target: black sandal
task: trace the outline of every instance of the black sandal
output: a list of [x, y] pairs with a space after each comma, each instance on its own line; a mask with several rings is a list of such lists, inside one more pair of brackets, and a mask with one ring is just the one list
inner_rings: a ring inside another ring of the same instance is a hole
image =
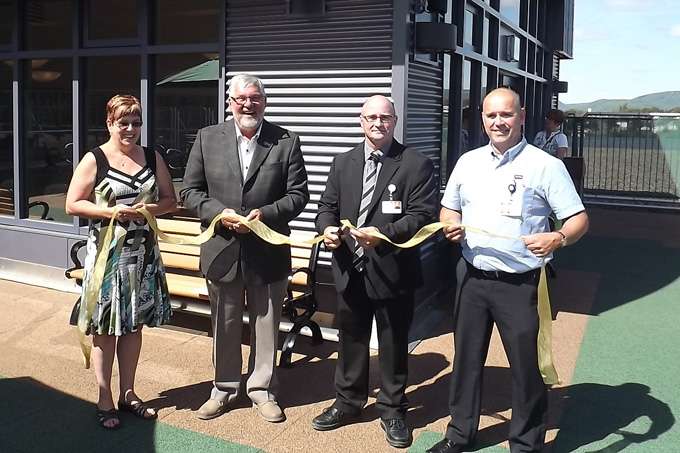
[[[130, 404], [123, 402], [119, 401], [118, 406], [120, 411], [132, 413], [134, 415], [140, 418], [150, 420], [156, 419], [158, 416], [157, 412], [154, 409], [147, 406], [145, 402], [141, 401], [137, 401]], [[154, 410], [153, 414], [148, 413], [148, 409]]]
[[[101, 410], [97, 407], [97, 418], [99, 423], [103, 428], [108, 429], [116, 429], [120, 428], [121, 422], [118, 415], [118, 411], [114, 408], [106, 411]], [[118, 420], [118, 424], [111, 426], [104, 425], [108, 420]]]

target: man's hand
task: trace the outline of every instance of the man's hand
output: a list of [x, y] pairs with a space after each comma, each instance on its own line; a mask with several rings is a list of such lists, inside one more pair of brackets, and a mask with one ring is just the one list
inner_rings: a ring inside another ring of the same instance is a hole
[[[236, 217], [229, 216], [221, 219], [222, 225], [228, 229], [242, 234], [249, 233], [251, 229], [249, 229], [238, 221]], [[226, 208], [221, 213], [228, 214], [236, 214], [236, 211], [230, 208]], [[253, 212], [256, 211], [261, 216], [260, 210], [253, 210], [247, 218], [253, 215]]]
[[329, 250], [333, 250], [338, 248], [341, 244], [346, 227], [342, 226], [340, 227], [330, 226], [325, 228], [324, 233], [324, 244]]
[[562, 236], [556, 232], [547, 232], [545, 233], [539, 233], [522, 237], [522, 239], [527, 247], [534, 255], [540, 258], [547, 256], [557, 249], [561, 247], [562, 243]]
[[461, 242], [465, 237], [466, 233], [465, 229], [462, 225], [458, 223], [454, 223], [443, 228], [443, 232], [446, 238], [447, 239], [453, 242]]
[[350, 235], [356, 240], [358, 244], [366, 250], [372, 249], [380, 244], [381, 239], [372, 235], [371, 233], [379, 232], [378, 228], [371, 226], [360, 228], [357, 230], [350, 230]]

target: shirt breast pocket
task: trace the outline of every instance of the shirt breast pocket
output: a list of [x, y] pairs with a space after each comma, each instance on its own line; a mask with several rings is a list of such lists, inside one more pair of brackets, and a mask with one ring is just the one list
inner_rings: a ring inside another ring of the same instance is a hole
[[536, 193], [535, 189], [530, 187], [525, 187], [523, 192], [522, 205], [522, 219], [526, 219], [535, 215], [534, 210], [534, 205]]

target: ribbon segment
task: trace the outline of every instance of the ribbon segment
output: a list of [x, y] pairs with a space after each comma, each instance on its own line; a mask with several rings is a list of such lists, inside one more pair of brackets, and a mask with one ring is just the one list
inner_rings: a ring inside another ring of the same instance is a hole
[[[138, 210], [146, 219], [159, 238], [168, 243], [177, 244], [199, 245], [205, 243], [213, 236], [217, 222], [224, 218], [236, 219], [263, 240], [273, 245], [311, 245], [324, 240], [323, 235], [305, 239], [289, 237], [275, 231], [259, 220], [251, 220], [234, 213], [221, 213], [213, 219], [207, 229], [197, 236], [192, 237], [171, 235], [166, 234], [159, 228], [155, 218], [144, 208]], [[97, 255], [91, 279], [82, 301], [78, 319], [77, 332], [85, 367], [90, 368], [91, 346], [85, 343], [85, 336], [90, 326], [92, 317], [102, 283], [111, 242], [113, 237], [115, 217], [120, 208], [115, 207], [110, 224], [103, 239], [98, 245]], [[537, 342], [539, 367], [544, 383], [548, 385], [559, 384], [560, 381], [554, 366], [552, 351], [552, 317], [545, 270], [543, 265], [538, 286], [538, 303], [539, 329]], [[448, 222], [435, 222], [422, 227], [412, 238], [402, 243], [395, 243], [380, 232], [369, 232], [369, 234], [400, 248], [410, 248], [418, 245], [449, 224]], [[465, 230], [474, 233], [481, 234], [494, 238], [517, 240], [522, 239], [499, 235], [477, 228], [464, 226]], [[358, 230], [348, 219], [342, 219], [341, 224], [351, 229]]]

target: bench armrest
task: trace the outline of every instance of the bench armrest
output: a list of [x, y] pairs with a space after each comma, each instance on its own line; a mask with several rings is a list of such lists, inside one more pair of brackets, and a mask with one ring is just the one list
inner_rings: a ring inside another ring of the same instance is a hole
[[65, 276], [68, 278], [72, 278], [70, 274], [72, 271], [83, 268], [83, 265], [80, 260], [78, 256], [79, 250], [87, 244], [87, 240], [80, 240], [75, 242], [71, 248], [70, 252], [70, 256], [71, 260], [74, 264], [74, 266], [70, 268], [65, 271]]

